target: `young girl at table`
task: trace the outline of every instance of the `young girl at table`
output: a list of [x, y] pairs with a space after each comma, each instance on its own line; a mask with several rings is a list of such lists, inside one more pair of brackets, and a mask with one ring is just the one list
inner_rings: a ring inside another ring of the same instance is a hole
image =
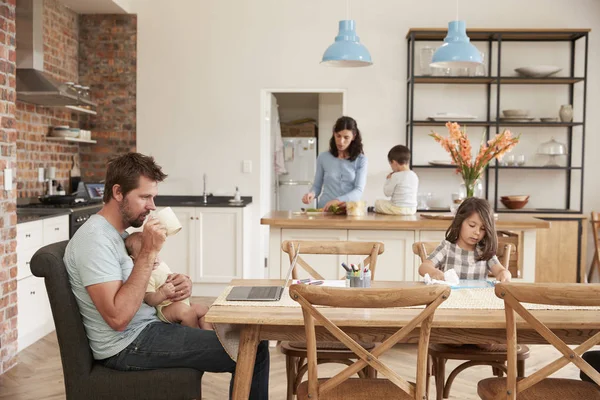
[[490, 271], [499, 282], [511, 281], [511, 273], [501, 264], [496, 256], [498, 244], [492, 208], [485, 199], [471, 197], [463, 201], [459, 208], [451, 225], [446, 232], [445, 238], [435, 250], [428, 255], [427, 259], [419, 266], [419, 275], [424, 276], [427, 272], [432, 279], [444, 280], [444, 272], [453, 268], [460, 279], [483, 280], [487, 278]]

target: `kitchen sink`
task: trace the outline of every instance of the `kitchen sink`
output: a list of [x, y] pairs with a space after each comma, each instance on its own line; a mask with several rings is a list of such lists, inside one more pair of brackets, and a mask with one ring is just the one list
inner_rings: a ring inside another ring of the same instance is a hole
[[228, 201], [233, 197], [227, 196], [209, 196], [205, 204], [202, 196], [199, 196], [192, 199], [187, 199], [183, 201], [176, 203], [185, 206], [200, 206], [198, 207], [207, 206], [212, 206], [216, 205], [229, 206], [230, 202]]
[[224, 207], [245, 205], [244, 203], [240, 204], [235, 204], [229, 203], [233, 196], [208, 196], [205, 204], [202, 196], [159, 196], [156, 197], [155, 202], [156, 206], [168, 206], [175, 207], [179, 206], [196, 207], [204, 207], [217, 206]]

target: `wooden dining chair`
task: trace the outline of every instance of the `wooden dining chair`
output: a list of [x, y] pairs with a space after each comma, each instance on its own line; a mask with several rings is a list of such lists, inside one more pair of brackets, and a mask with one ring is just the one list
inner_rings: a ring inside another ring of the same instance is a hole
[[587, 279], [588, 283], [591, 282], [592, 276], [593, 278], [594, 267], [596, 267], [600, 280], [600, 213], [592, 211], [591, 214], [591, 219], [593, 238], [595, 247], [592, 259], [592, 262], [589, 269]]
[[[434, 344], [429, 347], [429, 376], [433, 376], [436, 384], [436, 400], [441, 400], [449, 397], [450, 391], [453, 383], [458, 374], [466, 369], [474, 366], [487, 365], [491, 366], [493, 375], [501, 377], [507, 371], [506, 366], [507, 354], [503, 347], [497, 350], [481, 348], [473, 345], [454, 346], [442, 344]], [[441, 243], [437, 242], [415, 242], [413, 246], [413, 252], [420, 257], [422, 263], [425, 259]], [[508, 268], [513, 244], [498, 238], [498, 245], [497, 256], [504, 267]], [[518, 352], [518, 358], [519, 376], [523, 376], [525, 367], [525, 360], [531, 355], [528, 346], [519, 345]], [[446, 381], [445, 367], [448, 360], [461, 360], [465, 362], [452, 370]]]
[[[320, 273], [303, 259], [301, 255], [347, 255], [366, 256], [363, 262], [364, 266], [368, 265], [371, 272], [371, 280], [375, 279], [376, 268], [378, 255], [382, 254], [384, 250], [384, 244], [380, 242], [328, 241], [284, 241], [281, 246], [282, 250], [289, 255], [290, 263], [294, 258], [300, 245], [300, 254], [297, 259], [296, 266], [292, 272], [293, 280], [298, 278], [298, 268], [302, 268], [312, 278], [319, 280], [325, 279]], [[307, 342], [293, 342], [285, 341], [280, 344], [280, 350], [286, 357], [287, 389], [287, 400], [292, 400], [297, 392], [297, 388], [308, 369], [307, 358]], [[357, 356], [341, 342], [317, 342], [317, 353], [318, 363], [337, 363], [349, 365]], [[373, 376], [377, 373], [368, 366], [357, 373], [361, 377]], [[362, 345], [370, 350], [376, 345], [372, 343], [363, 343]], [[340, 275], [344, 271], [341, 266], [337, 266], [340, 270]], [[346, 279], [344, 274], [340, 279]]]
[[[555, 283], [534, 284], [530, 283], [504, 283], [496, 285], [495, 294], [505, 302], [506, 328], [508, 352], [507, 378], [488, 378], [478, 382], [478, 394], [482, 400], [502, 399], [511, 400], [535, 400], [539, 399], [550, 400], [580, 399], [593, 400], [600, 400], [600, 374], [580, 356], [586, 351], [600, 343], [600, 332], [596, 333], [582, 344], [572, 349], [545, 325], [524, 307], [521, 303], [569, 306], [600, 306], [600, 285], [596, 284], [590, 285]], [[517, 377], [517, 333], [515, 312], [533, 329], [561, 353], [562, 357], [540, 368], [528, 377]], [[571, 379], [547, 378], [569, 363], [573, 363], [595, 383]]]
[[[432, 322], [435, 310], [450, 294], [450, 288], [442, 285], [419, 285], [414, 287], [387, 289], [353, 289], [299, 285], [291, 285], [290, 296], [302, 306], [308, 349], [308, 380], [301, 383], [298, 389], [298, 400], [339, 400], [378, 399], [421, 400], [426, 398], [427, 352]], [[342, 308], [382, 308], [420, 306], [427, 306], [417, 316], [382, 343], [378, 344], [372, 351], [367, 350], [322, 313], [323, 309], [314, 306], [324, 306]], [[317, 369], [318, 359], [315, 327], [317, 323], [356, 354], [357, 360], [331, 378], [319, 378]], [[416, 373], [416, 384], [408, 382], [380, 361], [380, 356], [400, 341], [404, 339], [418, 326], [420, 327]], [[349, 378], [354, 374], [369, 365], [386, 379], [368, 377], [363, 379]]]

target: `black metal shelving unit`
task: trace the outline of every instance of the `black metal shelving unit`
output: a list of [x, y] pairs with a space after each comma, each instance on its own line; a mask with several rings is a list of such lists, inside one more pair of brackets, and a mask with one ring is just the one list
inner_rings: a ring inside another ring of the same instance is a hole
[[[452, 121], [460, 124], [486, 128], [488, 141], [492, 129], [499, 133], [501, 127], [529, 127], [562, 128], [567, 130], [567, 165], [563, 167], [521, 166], [499, 166], [496, 161], [484, 171], [484, 185], [485, 197], [491, 200], [495, 211], [499, 213], [518, 212], [530, 212], [544, 214], [556, 214], [581, 213], [583, 209], [583, 197], [585, 133], [586, 109], [589, 29], [497, 29], [493, 30], [483, 29], [471, 29], [466, 32], [472, 41], [487, 42], [487, 76], [467, 77], [453, 77], [419, 76], [415, 75], [415, 42], [420, 41], [443, 41], [447, 31], [441, 28], [412, 28], [406, 35], [407, 45], [407, 64], [406, 143], [412, 152], [414, 126], [445, 126], [445, 121], [414, 120], [415, 85], [445, 84], [486, 85], [486, 118], [482, 121]], [[564, 85], [568, 87], [568, 99], [575, 109], [574, 87], [577, 83], [583, 85], [582, 96], [582, 120], [568, 123], [562, 122], [507, 122], [491, 119], [492, 86], [496, 88], [496, 116], [501, 115], [500, 105], [502, 87], [506, 85]], [[498, 188], [501, 170], [519, 169], [529, 171], [540, 170], [565, 171], [565, 207], [561, 209], [536, 209], [528, 208], [517, 210], [499, 208]], [[570, 60], [569, 77], [551, 77], [539, 78], [502, 76], [502, 42], [570, 42]], [[573, 166], [573, 127], [581, 127], [581, 166]], [[575, 53], [576, 43], [580, 40], [584, 41], [583, 64], [583, 76], [575, 76]], [[579, 205], [571, 201], [572, 171], [580, 171], [580, 182]], [[411, 168], [420, 169], [454, 169], [454, 166], [413, 165], [411, 159]], [[494, 199], [490, 199], [489, 186], [490, 174], [494, 174]], [[492, 67], [496, 63], [496, 76], [492, 75]], [[496, 44], [495, 55], [492, 48]]]

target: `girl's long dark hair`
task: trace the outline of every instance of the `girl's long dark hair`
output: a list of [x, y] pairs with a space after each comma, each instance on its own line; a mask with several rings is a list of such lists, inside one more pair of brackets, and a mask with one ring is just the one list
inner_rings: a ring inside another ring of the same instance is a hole
[[362, 138], [356, 122], [352, 117], [342, 116], [336, 122], [333, 128], [333, 133], [329, 143], [330, 145], [330, 152], [334, 157], [338, 158], [338, 152], [335, 140], [334, 134], [341, 131], [346, 130], [352, 131], [354, 137], [348, 148], [349, 160], [354, 161], [359, 155], [364, 153], [363, 151]]
[[472, 197], [464, 200], [458, 209], [452, 223], [446, 232], [446, 240], [452, 243], [456, 243], [458, 239], [462, 224], [465, 220], [471, 216], [474, 212], [478, 213], [483, 223], [485, 234], [482, 240], [476, 246], [477, 260], [488, 260], [496, 255], [498, 244], [493, 212], [488, 202], [484, 199]]

